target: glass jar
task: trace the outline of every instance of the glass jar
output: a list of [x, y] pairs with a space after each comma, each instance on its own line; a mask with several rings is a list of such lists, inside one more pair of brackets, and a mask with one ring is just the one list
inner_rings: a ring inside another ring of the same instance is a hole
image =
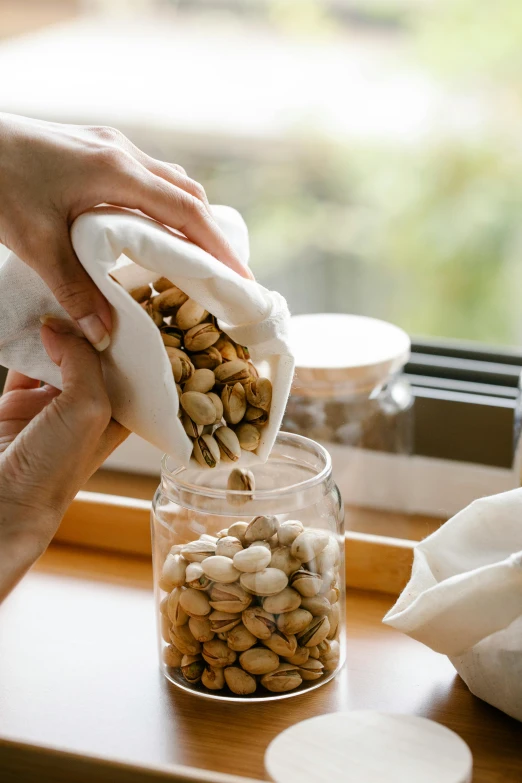
[[208, 698], [236, 701], [261, 701], [289, 697], [318, 687], [335, 677], [345, 659], [345, 620], [344, 523], [341, 496], [332, 478], [330, 458], [325, 449], [307, 438], [280, 432], [267, 462], [250, 466], [255, 482], [255, 491], [231, 491], [226, 488], [230, 470], [173, 469], [167, 456], [163, 460], [161, 482], [154, 498], [152, 516], [153, 560], [160, 658], [163, 674], [178, 687]]
[[402, 454], [410, 454], [413, 447], [413, 396], [409, 384], [401, 372], [410, 355], [410, 341], [406, 332], [391, 324], [367, 317], [339, 314], [317, 314], [292, 317], [290, 342], [296, 361], [295, 378], [283, 421], [283, 430], [305, 435], [327, 445], [331, 451], [331, 444]]

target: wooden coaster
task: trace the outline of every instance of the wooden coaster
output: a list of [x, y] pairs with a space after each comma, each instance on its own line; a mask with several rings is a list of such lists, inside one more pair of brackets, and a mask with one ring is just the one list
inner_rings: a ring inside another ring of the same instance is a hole
[[275, 783], [301, 783], [306, 780], [316, 783], [418, 783], [470, 783], [472, 778], [472, 754], [466, 743], [456, 734], [442, 725], [421, 717], [368, 711], [355, 711], [323, 715], [298, 723], [277, 736], [268, 747], [265, 756], [266, 770]]

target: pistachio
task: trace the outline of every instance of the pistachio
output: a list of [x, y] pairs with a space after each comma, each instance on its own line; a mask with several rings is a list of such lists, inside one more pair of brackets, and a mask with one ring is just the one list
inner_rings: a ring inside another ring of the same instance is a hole
[[220, 462], [220, 452], [216, 440], [209, 434], [204, 434], [194, 441], [193, 454], [196, 460], [202, 467], [213, 468]]
[[214, 668], [211, 666], [207, 666], [204, 670], [201, 677], [201, 683], [207, 688], [211, 690], [220, 690], [225, 686], [224, 672], [223, 668]]
[[237, 695], [241, 695], [242, 696], [254, 693], [257, 687], [256, 679], [239, 667], [227, 667], [224, 671], [225, 680], [230, 690]]
[[230, 649], [241, 652], [247, 650], [257, 643], [257, 638], [245, 627], [243, 623], [241, 623], [234, 627], [227, 635], [227, 643]]
[[300, 666], [308, 660], [310, 656], [309, 648], [298, 646], [294, 655], [285, 658], [286, 662], [299, 666]]
[[252, 573], [241, 573], [240, 582], [245, 589], [254, 594], [260, 596], [268, 596], [277, 594], [288, 584], [288, 578], [280, 569], [266, 568], [264, 570]]
[[221, 335], [215, 344], [216, 349], [220, 352], [222, 359], [226, 361], [232, 361], [238, 358], [236, 349], [234, 345], [230, 339], [226, 335], [222, 334]]
[[228, 584], [223, 584], [215, 583], [210, 592], [210, 606], [217, 611], [230, 612], [241, 612], [251, 604], [252, 598], [238, 583]]
[[339, 601], [340, 596], [340, 592], [339, 588], [335, 587], [333, 587], [326, 593], [326, 597], [328, 601], [332, 604], [334, 604]]
[[233, 430], [225, 426], [221, 426], [216, 429], [214, 433], [214, 437], [218, 444], [220, 451], [221, 457], [224, 461], [233, 462], [237, 461], [240, 458], [241, 450], [237, 436]]
[[169, 554], [164, 562], [159, 582], [159, 587], [166, 592], [170, 592], [175, 587], [179, 587], [183, 585], [185, 581], [187, 562], [181, 555], [177, 554], [173, 555]]
[[165, 290], [156, 296], [151, 300], [153, 309], [165, 316], [173, 315], [180, 306], [188, 300], [188, 296], [174, 285], [172, 287]]
[[196, 391], [188, 391], [183, 393], [180, 400], [182, 407], [191, 419], [198, 424], [206, 425], [214, 423], [216, 415], [215, 407], [212, 400], [204, 393]]
[[331, 608], [331, 605], [325, 597], [320, 595], [309, 598], [303, 597], [301, 601], [301, 607], [309, 611], [314, 616], [320, 616], [328, 614]]
[[189, 629], [196, 640], [202, 643], [213, 640], [215, 634], [211, 627], [209, 617], [190, 617], [188, 623]]
[[[192, 352], [197, 352], [205, 350], [215, 343], [219, 337], [220, 332], [214, 324], [210, 323], [202, 323], [193, 327], [186, 332], [184, 337], [185, 347]], [[222, 365], [215, 369], [217, 372]]]
[[277, 518], [274, 516], [258, 516], [253, 518], [249, 524], [245, 533], [245, 541], [248, 543], [258, 540], [269, 540], [276, 532], [279, 525]]
[[167, 604], [168, 606], [168, 595], [162, 598], [159, 605], [159, 609], [161, 614], [167, 617], [168, 617]]
[[130, 296], [137, 302], [140, 303], [147, 301], [151, 295], [151, 290], [150, 285], [144, 285], [135, 288], [129, 291]]
[[223, 363], [217, 367], [215, 371], [216, 381], [219, 383], [235, 385], [235, 383], [247, 380], [249, 376], [249, 371], [245, 362], [237, 359], [236, 360], [228, 361]]
[[232, 559], [235, 554], [243, 550], [242, 545], [237, 538], [228, 535], [218, 540], [216, 547], [216, 555], [227, 557]]
[[322, 579], [320, 575], [312, 573], [303, 568], [293, 573], [290, 582], [291, 586], [300, 593], [301, 596], [308, 597], [312, 597], [320, 591], [322, 584]]
[[246, 385], [246, 397], [249, 405], [266, 411], [270, 410], [272, 395], [272, 385], [269, 379], [265, 378], [259, 378], [252, 381]]
[[290, 657], [294, 655], [297, 649], [297, 640], [295, 635], [285, 633], [276, 628], [269, 638], [263, 641], [263, 644], [278, 655], [285, 657]]
[[233, 564], [230, 558], [222, 556], [211, 556], [202, 562], [202, 566], [203, 570], [208, 577], [214, 581], [226, 584], [234, 582], [239, 578], [239, 573]]
[[234, 522], [228, 529], [228, 535], [236, 537], [244, 546], [245, 542], [244, 535], [249, 523], [244, 522]]
[[172, 625], [169, 617], [162, 614], [160, 618], [160, 630], [162, 638], [165, 642], [170, 643], [171, 639], [170, 633]]
[[279, 659], [277, 654], [270, 650], [262, 647], [254, 647], [242, 653], [239, 657], [239, 661], [244, 670], [251, 674], [260, 675], [276, 670], [279, 664]]
[[261, 436], [259, 430], [252, 424], [245, 422], [240, 423], [235, 430], [239, 441], [241, 448], [247, 451], [255, 451], [259, 445]]
[[340, 607], [339, 603], [332, 604], [332, 606], [327, 616], [329, 621], [330, 629], [327, 638], [331, 640], [335, 639], [338, 631], [340, 620]]
[[[255, 488], [255, 478], [253, 473], [249, 470], [236, 468], [228, 475], [227, 490], [231, 491], [227, 493], [227, 500], [230, 505], [235, 506], [241, 506], [253, 498], [252, 492]], [[245, 494], [238, 495], [232, 494], [235, 492], [241, 492]]]
[[188, 616], [181, 606], [180, 601], [183, 590], [178, 587], [172, 590], [168, 598], [167, 605], [167, 613], [171, 623], [175, 626], [183, 626], [188, 620]]
[[260, 607], [251, 607], [243, 611], [242, 618], [243, 623], [248, 630], [258, 639], [265, 640], [269, 638], [276, 628], [276, 624], [274, 616]]
[[227, 646], [226, 642], [217, 639], [211, 641], [203, 644], [202, 653], [204, 659], [210, 667], [221, 668], [232, 665], [236, 659], [236, 653]]
[[317, 646], [313, 646], [309, 648], [308, 647], [309, 651], [310, 658], [319, 659], [320, 655], [320, 652], [318, 647]]
[[270, 563], [271, 567], [280, 569], [288, 576], [299, 570], [301, 567], [301, 562], [292, 556], [289, 546], [278, 546], [271, 552], [271, 561]]
[[222, 641], [227, 642], [228, 638], [228, 632], [217, 632], [216, 635], [217, 639]]
[[308, 562], [318, 555], [326, 546], [329, 540], [329, 536], [326, 532], [318, 530], [311, 530], [309, 529], [298, 535], [291, 545], [291, 554], [303, 563]]
[[238, 424], [242, 419], [247, 409], [244, 388], [240, 383], [235, 383], [224, 387], [221, 394], [221, 400], [223, 407], [223, 413], [225, 420], [228, 424]]
[[196, 302], [189, 298], [179, 308], [176, 314], [176, 325], [181, 329], [185, 331], [190, 329], [205, 320], [208, 316], [208, 312]]
[[190, 683], [194, 684], [199, 682], [203, 671], [206, 666], [199, 655], [184, 655], [181, 662], [181, 672], [184, 678]]
[[216, 534], [218, 539], [224, 538], [225, 537], [229, 535], [228, 530], [228, 528], [223, 528]]
[[266, 549], [271, 552], [271, 547], [269, 542], [257, 540], [248, 545], [249, 548], [262, 547]]
[[196, 562], [200, 562], [209, 557], [215, 553], [215, 545], [211, 542], [207, 541], [201, 540], [192, 541], [182, 547], [181, 554], [183, 555], [184, 559], [191, 563]]
[[176, 544], [171, 547], [169, 551], [168, 555], [180, 554], [183, 547], [183, 545], [181, 544]]
[[241, 622], [241, 618], [240, 615], [224, 611], [213, 611], [209, 616], [211, 629], [216, 633], [226, 633], [231, 630]]
[[196, 369], [207, 369], [214, 370], [222, 363], [222, 359], [221, 355], [215, 346], [211, 346], [203, 351], [191, 354], [191, 359], [192, 363]]
[[278, 531], [278, 538], [280, 546], [290, 546], [299, 535], [304, 532], [304, 528], [301, 522], [296, 520], [288, 520], [280, 524]]
[[236, 353], [238, 358], [247, 361], [250, 359], [250, 355], [248, 347], [235, 344]]
[[159, 293], [161, 293], [169, 289], [174, 287], [174, 285], [168, 278], [164, 277], [159, 277], [153, 284], [154, 289]]
[[317, 646], [320, 642], [327, 638], [330, 628], [330, 626], [327, 615], [320, 617], [315, 617], [307, 628], [299, 633], [298, 636], [299, 641], [302, 646], [309, 647]]
[[213, 371], [209, 369], [196, 369], [184, 385], [184, 393], [192, 391], [203, 393], [209, 392], [214, 387], [215, 380]]
[[271, 560], [271, 551], [259, 546], [240, 550], [234, 555], [233, 562], [235, 568], [239, 571], [247, 573], [252, 573], [260, 571], [266, 568]]
[[244, 420], [255, 425], [259, 426], [263, 426], [267, 423], [268, 419], [268, 413], [262, 409], [251, 406], [248, 406], [244, 415]]
[[182, 653], [185, 655], [197, 655], [201, 650], [201, 643], [195, 639], [187, 625], [183, 625], [181, 626], [172, 628], [170, 634], [172, 644]]
[[180, 349], [182, 344], [182, 333], [177, 327], [166, 325], [161, 327], [160, 331], [163, 342], [166, 347], [172, 347]]
[[273, 672], [264, 675], [261, 679], [261, 685], [271, 692], [281, 693], [291, 690], [301, 685], [302, 679], [298, 669], [294, 666], [290, 664], [280, 664], [278, 668]]
[[326, 653], [321, 655], [320, 659], [323, 664], [325, 671], [331, 671], [337, 668], [339, 664], [340, 660], [340, 646], [338, 641], [334, 640], [330, 642], [330, 650]]
[[282, 591], [275, 595], [265, 598], [263, 602], [263, 607], [265, 610], [274, 614], [283, 614], [287, 612], [291, 612], [299, 608], [301, 601], [301, 596], [296, 591], [289, 587], [285, 587]]
[[312, 658], [306, 662], [299, 666], [299, 672], [304, 682], [305, 681], [310, 681], [319, 679], [323, 673], [323, 664], [318, 660]]
[[175, 647], [171, 644], [167, 645], [169, 646], [164, 647], [162, 653], [163, 661], [167, 667], [177, 668], [181, 665], [181, 661], [183, 657], [182, 653]]
[[217, 545], [218, 540], [217, 536], [212, 535], [210, 534], [204, 533], [199, 536], [199, 540], [208, 542], [215, 546]]
[[296, 634], [306, 629], [312, 620], [312, 615], [306, 610], [299, 608], [282, 614], [277, 619], [277, 628], [286, 634]]
[[183, 384], [190, 378], [194, 371], [193, 364], [185, 357], [172, 356], [170, 359], [173, 375], [176, 384]]
[[186, 588], [180, 596], [180, 604], [185, 613], [190, 617], [200, 618], [210, 614], [211, 608], [207, 595], [202, 591], [191, 588]]
[[203, 425], [195, 423], [188, 415], [184, 410], [182, 413], [181, 422], [184, 429], [187, 435], [193, 439], [198, 438], [202, 434], [203, 430]]
[[338, 569], [340, 565], [340, 549], [339, 545], [335, 539], [330, 538], [325, 548], [312, 560], [310, 564], [313, 570], [323, 575], [330, 571]]
[[141, 305], [156, 326], [161, 327], [163, 323], [163, 316], [161, 313], [154, 309], [153, 304], [152, 305], [153, 300], [148, 300]]
[[206, 590], [212, 582], [204, 572], [200, 562], [192, 562], [187, 566], [186, 573], [186, 583], [187, 587], [199, 590]]

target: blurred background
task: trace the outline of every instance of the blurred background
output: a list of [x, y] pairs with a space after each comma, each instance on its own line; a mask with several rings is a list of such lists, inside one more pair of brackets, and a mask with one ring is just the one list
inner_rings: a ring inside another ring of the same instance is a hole
[[2, 110], [66, 122], [116, 125], [151, 155], [180, 163], [205, 186], [211, 201], [235, 205], [243, 214], [251, 231], [252, 266], [261, 283], [284, 293], [294, 313], [324, 311], [359, 313], [391, 320], [415, 336], [515, 346], [522, 345], [522, 143], [522, 2], [516, 0], [259, 0], [0, 0], [0, 106]]

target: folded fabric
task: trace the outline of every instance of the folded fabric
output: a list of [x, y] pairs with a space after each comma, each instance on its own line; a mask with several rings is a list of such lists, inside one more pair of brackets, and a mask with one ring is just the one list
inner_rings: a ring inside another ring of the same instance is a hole
[[[179, 234], [138, 213], [111, 207], [98, 207], [79, 217], [72, 226], [71, 237], [75, 251], [83, 266], [114, 308], [114, 331], [110, 347], [101, 355], [103, 368], [114, 417], [122, 424], [171, 456], [177, 465], [188, 465], [192, 445], [177, 416], [179, 404], [171, 367], [158, 330], [144, 310], [127, 292], [133, 288], [165, 276], [217, 318], [222, 329], [239, 344], [248, 346], [254, 363], [263, 363], [263, 374], [272, 379], [273, 395], [269, 421], [263, 430], [259, 447], [255, 453], [242, 452], [240, 464], [267, 459], [281, 422], [293, 376], [294, 362], [288, 343], [289, 310], [282, 296], [240, 276]], [[66, 318], [66, 314], [37, 274], [11, 253], [0, 269], [0, 289], [2, 293], [2, 308], [0, 316], [0, 364], [62, 388], [59, 369], [47, 357], [40, 340], [40, 317], [48, 312]], [[249, 246], [246, 226], [239, 213], [227, 207], [212, 207], [214, 216], [243, 262], [248, 264]]]
[[395, 605], [384, 618], [384, 622], [422, 642], [437, 651], [448, 655], [460, 675], [474, 694], [521, 721], [522, 718], [522, 489], [477, 500], [450, 520], [436, 532], [415, 547], [411, 579]]

